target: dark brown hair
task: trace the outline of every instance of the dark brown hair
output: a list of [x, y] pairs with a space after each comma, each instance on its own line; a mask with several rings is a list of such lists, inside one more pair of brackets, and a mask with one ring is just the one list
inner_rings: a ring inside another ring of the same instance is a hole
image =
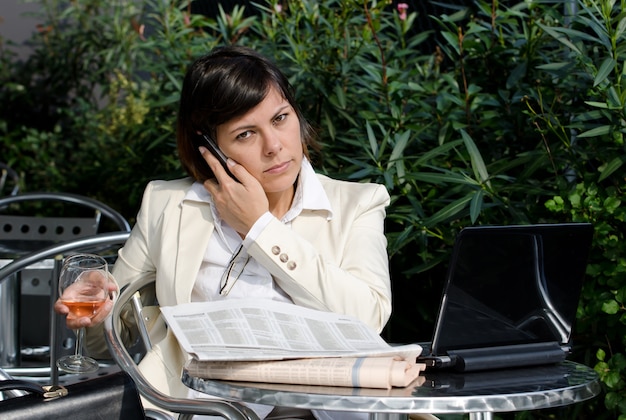
[[319, 151], [319, 146], [316, 140], [314, 130], [304, 117], [294, 98], [293, 89], [286, 77], [274, 63], [250, 48], [238, 46], [228, 46], [217, 48], [194, 62], [188, 69], [183, 82], [177, 122], [177, 145], [180, 161], [190, 176], [201, 182], [214, 176], [198, 149], [202, 141], [198, 131], [214, 138], [218, 126], [243, 115], [263, 101], [271, 87], [275, 87], [290, 104], [299, 118], [304, 153], [309, 159], [308, 148]]

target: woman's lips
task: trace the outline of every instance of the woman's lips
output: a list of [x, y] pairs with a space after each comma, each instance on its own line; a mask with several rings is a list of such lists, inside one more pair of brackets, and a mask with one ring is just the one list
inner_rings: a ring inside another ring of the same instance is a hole
[[266, 173], [275, 174], [281, 173], [286, 171], [289, 168], [291, 161], [288, 161], [281, 163], [271, 167], [265, 171]]

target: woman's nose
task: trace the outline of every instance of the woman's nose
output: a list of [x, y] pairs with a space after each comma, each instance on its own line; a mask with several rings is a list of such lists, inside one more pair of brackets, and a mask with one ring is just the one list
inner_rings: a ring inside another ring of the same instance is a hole
[[265, 139], [265, 153], [268, 155], [273, 155], [280, 151], [283, 147], [281, 142], [280, 137], [277, 133], [270, 133]]

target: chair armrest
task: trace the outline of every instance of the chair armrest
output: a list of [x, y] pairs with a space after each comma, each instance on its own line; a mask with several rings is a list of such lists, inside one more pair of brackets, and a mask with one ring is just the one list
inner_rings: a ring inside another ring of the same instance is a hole
[[134, 295], [137, 291], [151, 283], [152, 280], [134, 282], [126, 287], [120, 294], [109, 317], [104, 321], [105, 338], [112, 357], [122, 370], [128, 373], [135, 383], [140, 394], [147, 400], [159, 408], [172, 412], [188, 415], [217, 415], [228, 419], [247, 420], [259, 420], [259, 418], [251, 409], [240, 403], [222, 400], [177, 398], [168, 396], [152, 387], [139, 370], [135, 362], [129, 354], [123, 344], [115, 320], [119, 319], [123, 307]]

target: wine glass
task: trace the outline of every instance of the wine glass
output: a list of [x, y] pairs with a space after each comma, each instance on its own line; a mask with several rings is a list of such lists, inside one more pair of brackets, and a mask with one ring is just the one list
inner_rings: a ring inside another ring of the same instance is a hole
[[[110, 295], [108, 285], [109, 279], [108, 266], [106, 260], [100, 256], [89, 254], [76, 254], [66, 258], [61, 269], [58, 286], [59, 290], [60, 301], [69, 308], [68, 318], [94, 317]], [[90, 373], [98, 370], [99, 365], [96, 360], [82, 355], [82, 346], [85, 328], [78, 329], [77, 334], [75, 354], [62, 357], [56, 363], [59, 369], [68, 373]]]

